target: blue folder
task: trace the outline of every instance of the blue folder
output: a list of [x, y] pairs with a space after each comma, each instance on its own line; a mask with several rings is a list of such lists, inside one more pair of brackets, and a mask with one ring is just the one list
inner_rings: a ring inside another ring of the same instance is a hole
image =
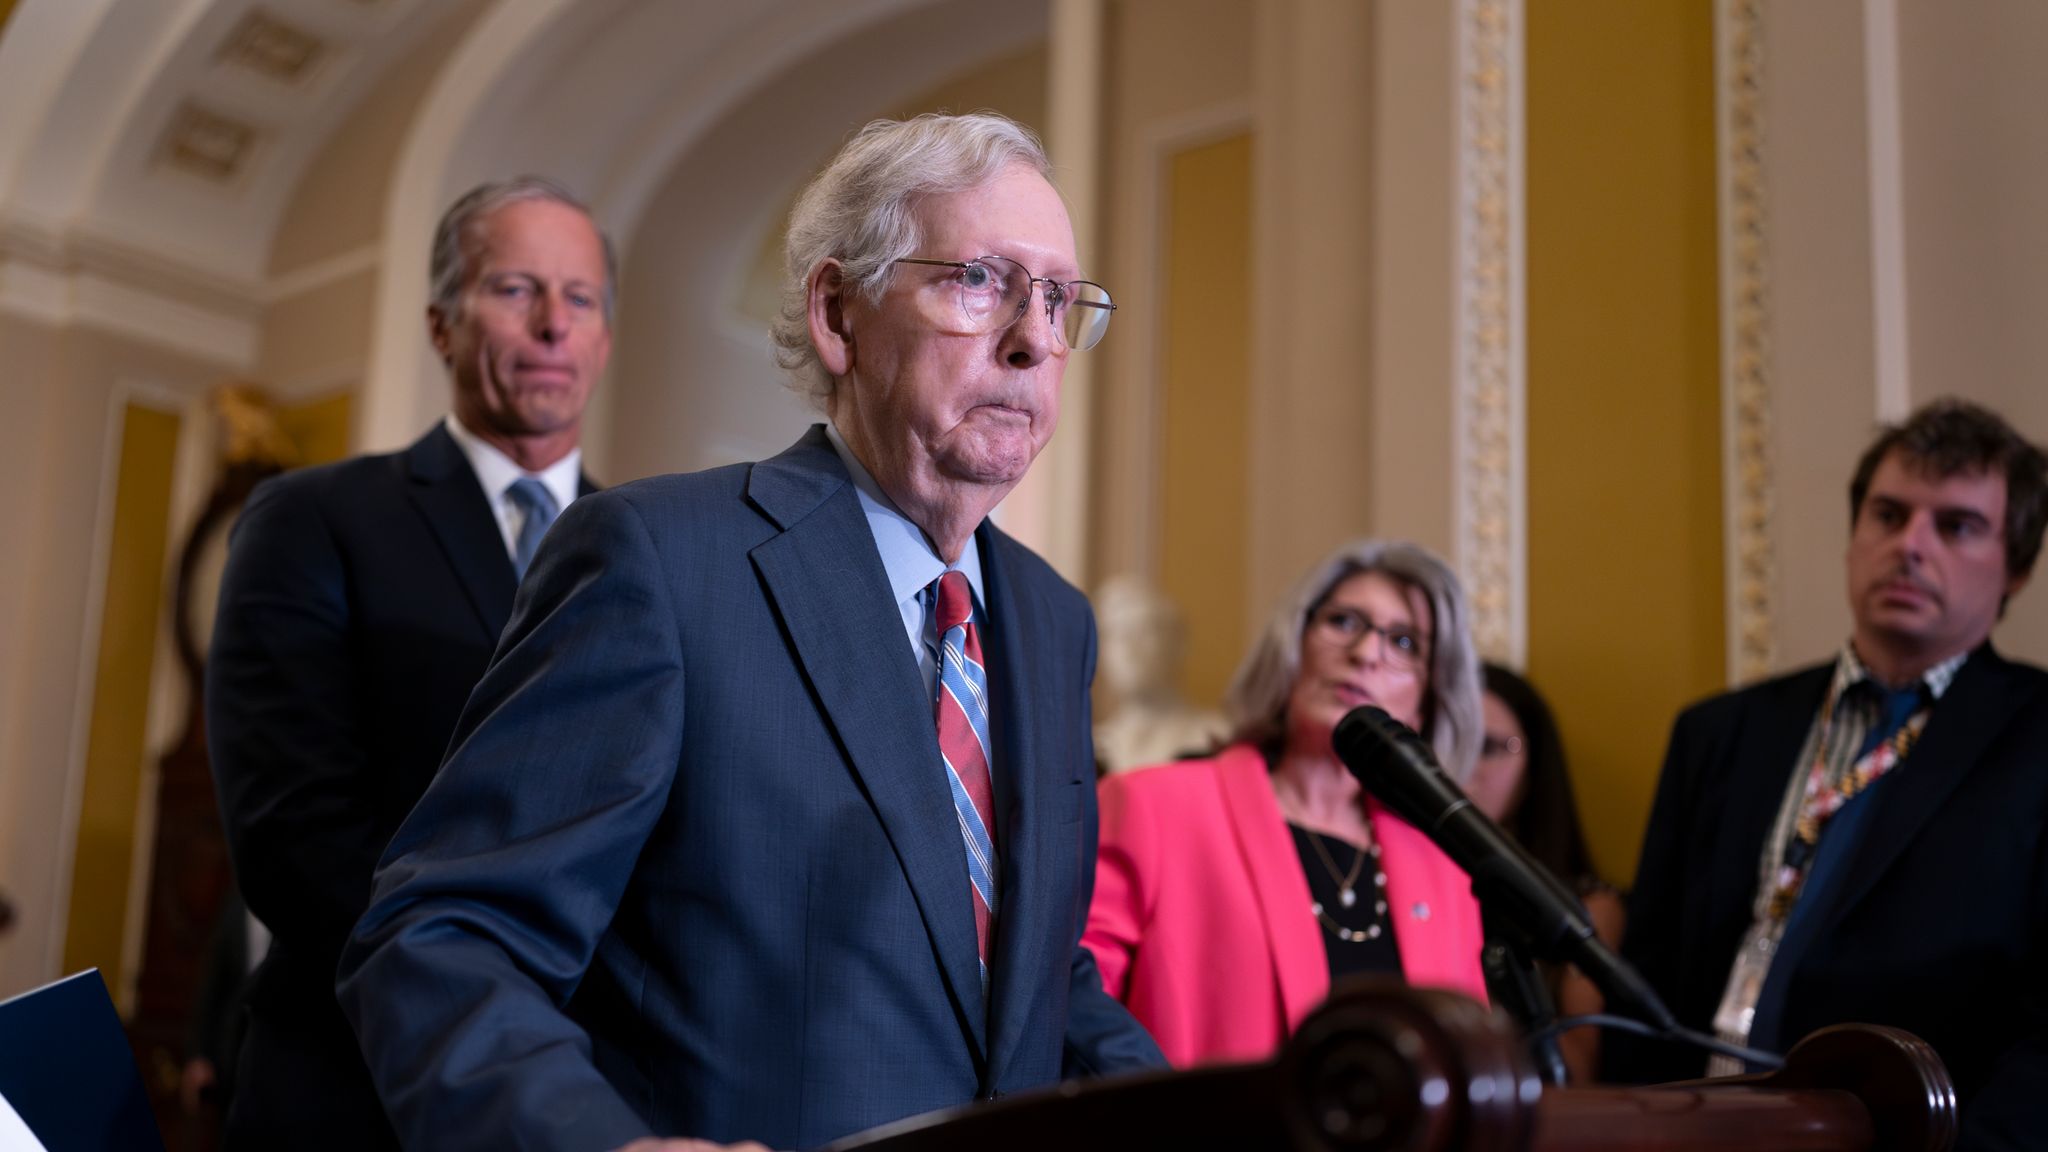
[[0, 1003], [0, 1093], [50, 1152], [163, 1152], [164, 1146], [123, 1027], [97, 969], [91, 969]]

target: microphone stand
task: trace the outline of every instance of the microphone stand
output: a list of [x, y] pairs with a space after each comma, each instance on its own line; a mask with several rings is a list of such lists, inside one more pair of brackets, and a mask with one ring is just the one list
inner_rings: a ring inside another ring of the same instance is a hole
[[1568, 1073], [1558, 1043], [1554, 1002], [1529, 949], [1526, 938], [1512, 930], [1490, 925], [1481, 958], [1488, 989], [1494, 1001], [1521, 1025], [1531, 1058], [1546, 1084], [1563, 1087]]
[[[1335, 752], [1366, 790], [1425, 834], [1467, 873], [1489, 924], [1486, 965], [1493, 994], [1530, 1030], [1533, 1054], [1555, 1084], [1564, 1082], [1561, 1060], [1555, 1053], [1554, 1034], [1561, 1029], [1636, 1017], [1648, 1032], [1768, 1068], [1783, 1066], [1778, 1056], [1734, 1045], [1683, 1027], [1640, 973], [1597, 940], [1577, 895], [1519, 847], [1500, 827], [1473, 806], [1463, 791], [1445, 774], [1426, 741], [1379, 708], [1368, 704], [1353, 709], [1338, 724], [1331, 738]], [[1554, 1008], [1531, 961], [1535, 957], [1576, 965], [1602, 993], [1611, 1015], [1554, 1021]]]

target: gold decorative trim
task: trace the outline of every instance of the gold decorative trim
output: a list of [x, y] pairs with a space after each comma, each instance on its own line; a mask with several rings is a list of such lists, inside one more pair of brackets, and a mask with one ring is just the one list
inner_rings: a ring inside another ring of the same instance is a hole
[[256, 145], [258, 132], [254, 125], [188, 101], [174, 111], [157, 153], [162, 163], [218, 184], [232, 184], [244, 171]]
[[1721, 8], [1724, 195], [1723, 264], [1728, 280], [1723, 289], [1723, 307], [1727, 310], [1724, 376], [1726, 419], [1729, 509], [1731, 678], [1737, 683], [1761, 678], [1772, 670], [1776, 657], [1773, 437], [1768, 258], [1769, 244], [1765, 173], [1765, 49], [1762, 0], [1724, 0]]
[[1458, 556], [1471, 595], [1473, 635], [1482, 656], [1520, 666], [1525, 637], [1522, 443], [1521, 287], [1519, 137], [1521, 0], [1462, 0], [1459, 13], [1457, 290]]
[[280, 83], [296, 84], [307, 78], [315, 66], [326, 55], [326, 44], [316, 35], [258, 7], [245, 14], [217, 49], [217, 59], [242, 67]]

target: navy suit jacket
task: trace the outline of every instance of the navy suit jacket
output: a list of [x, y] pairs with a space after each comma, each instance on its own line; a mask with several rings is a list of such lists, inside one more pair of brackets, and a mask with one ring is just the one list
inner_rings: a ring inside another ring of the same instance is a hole
[[[2039, 1148], [2048, 1133], [2048, 914], [2048, 672], [2004, 660], [1986, 644], [1960, 669], [1907, 760], [1859, 802], [1873, 805], [1832, 905], [1820, 910], [1813, 941], [1789, 975], [1780, 1034], [1786, 1045], [1829, 1023], [1858, 1022], [1900, 1026], [1933, 1044], [1955, 1078], [1962, 1104], [1963, 1149]], [[1643, 848], [1623, 951], [1661, 993], [1682, 1024], [1707, 1032], [1752, 913], [1761, 852], [1834, 669], [1831, 663], [1705, 701], [1676, 721]], [[1644, 1081], [1702, 1075], [1706, 1058], [1696, 1051], [1608, 1033], [1602, 1059], [1611, 1078]]]
[[249, 993], [250, 1029], [228, 1135], [231, 1146], [358, 1149], [393, 1146], [355, 1041], [334, 997], [334, 972], [347, 935], [368, 903], [372, 871], [386, 844], [439, 766], [464, 703], [488, 662], [509, 613], [517, 581], [499, 528], [468, 459], [440, 425], [403, 451], [300, 470], [266, 481], [253, 492], [235, 525], [207, 664], [206, 725], [211, 761], [237, 878], [249, 907], [275, 935]]
[[398, 1131], [410, 1147], [607, 1149], [652, 1132], [805, 1147], [908, 1115], [1087, 1074], [1156, 1066], [1158, 1049], [1103, 988], [1079, 936], [1089, 902], [1096, 821], [1089, 692], [1096, 642], [1086, 601], [1037, 557], [986, 523], [974, 537], [984, 565], [1001, 893], [993, 944], [991, 1004], [983, 1001], [963, 848], [925, 690], [855, 490], [820, 427], [775, 460], [630, 484], [576, 503], [554, 526], [525, 582], [497, 655], [469, 703], [448, 762], [393, 842], [341, 969], [341, 994]]

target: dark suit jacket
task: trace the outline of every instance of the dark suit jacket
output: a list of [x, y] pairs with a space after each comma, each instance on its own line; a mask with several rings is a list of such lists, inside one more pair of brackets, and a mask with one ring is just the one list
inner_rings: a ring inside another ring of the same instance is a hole
[[1054, 1082], [1062, 1076], [1154, 1066], [1158, 1049], [1110, 998], [1078, 938], [1089, 901], [1096, 820], [1089, 694], [1096, 642], [1086, 601], [1037, 557], [986, 523], [975, 536], [984, 567], [1001, 886], [992, 957], [992, 1006], [982, 999], [962, 843], [936, 743], [933, 712], [855, 490], [820, 427], [773, 461], [630, 484], [578, 503], [556, 523], [532, 568], [497, 656], [465, 712], [450, 759], [392, 844], [342, 967], [341, 993], [400, 1134], [420, 1149], [607, 1149], [652, 1132], [805, 1147], [906, 1115]]
[[237, 879], [249, 907], [275, 934], [249, 995], [251, 1019], [228, 1142], [252, 1147], [357, 1148], [393, 1145], [356, 1045], [334, 998], [334, 973], [344, 940], [368, 902], [371, 874], [384, 846], [433, 776], [470, 691], [486, 665], [511, 607], [516, 580], [500, 531], [468, 460], [439, 425], [407, 450], [291, 472], [258, 486], [235, 525], [207, 667], [206, 712], [209, 749]]
[[[1963, 1102], [1964, 1148], [2039, 1148], [2048, 1139], [2048, 830], [2048, 672], [2006, 661], [1986, 644], [1961, 668], [1906, 762], [1863, 801], [1874, 805], [1839, 892], [1787, 986], [1782, 1036], [1789, 1043], [1829, 1023], [1860, 1022], [1899, 1026], [1932, 1043], [1953, 1073]], [[1660, 991], [1683, 1024], [1708, 1032], [1736, 953], [1751, 922], [1760, 856], [1806, 736], [1833, 675], [1831, 663], [1706, 701], [1676, 721], [1643, 848], [1623, 951]], [[1705, 1059], [1694, 1052], [1608, 1034], [1606, 1070], [1615, 1079], [1666, 1080], [1701, 1075]]]

